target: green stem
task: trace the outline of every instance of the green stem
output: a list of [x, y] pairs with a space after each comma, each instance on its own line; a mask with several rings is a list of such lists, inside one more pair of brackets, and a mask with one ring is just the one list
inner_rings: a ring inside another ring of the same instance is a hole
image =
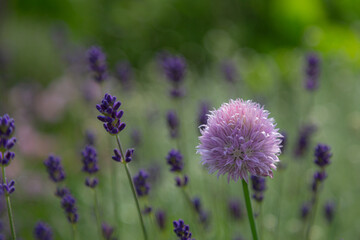
[[[16, 235], [15, 228], [12, 211], [11, 202], [9, 193], [5, 191], [6, 202], [7, 204], [8, 215], [11, 232], [12, 238], [12, 240], [16, 240]], [[3, 184], [7, 184], [6, 180], [5, 169], [4, 165], [2, 165], [2, 180]]]
[[147, 240], [148, 239], [147, 234], [145, 227], [145, 226], [141, 212], [140, 206], [139, 203], [137, 196], [132, 178], [128, 164], [125, 161], [125, 159], [121, 145], [120, 140], [118, 135], [116, 135], [116, 138], [117, 142], [121, 155], [123, 162], [124, 160], [124, 165], [128, 179], [136, 205], [140, 221], [144, 237], [145, 240]]
[[244, 195], [246, 206], [248, 217], [252, 234], [253, 240], [258, 240], [258, 236], [257, 234], [256, 227], [254, 219], [253, 210], [252, 211], [251, 201], [249, 193], [248, 185], [246, 181], [243, 178], [242, 181]]
[[314, 196], [314, 198], [311, 216], [310, 217], [308, 226], [306, 232], [305, 239], [308, 240], [310, 239], [310, 235], [312, 226], [314, 224], [315, 220], [316, 212], [318, 203], [317, 190]]
[[100, 218], [99, 209], [99, 205], [98, 201], [97, 192], [95, 188], [93, 188], [94, 196], [94, 208], [96, 220], [98, 227], [98, 233], [101, 240], [103, 238], [102, 235], [101, 223]]
[[76, 240], [77, 238], [77, 233], [76, 224], [73, 223], [72, 226], [73, 240]]

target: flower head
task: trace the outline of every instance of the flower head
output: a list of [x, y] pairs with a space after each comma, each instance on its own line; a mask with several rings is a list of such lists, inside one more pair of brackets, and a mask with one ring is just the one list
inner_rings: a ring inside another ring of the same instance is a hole
[[210, 108], [210, 104], [207, 102], [204, 101], [200, 103], [198, 118], [198, 124], [202, 129], [203, 125], [206, 125], [208, 117], [209, 110]]
[[94, 174], [95, 173], [99, 170], [97, 157], [97, 153], [95, 148], [89, 145], [85, 147], [85, 148], [82, 152], [82, 160], [83, 166], [82, 171], [86, 172], [90, 174]]
[[333, 221], [335, 209], [335, 203], [331, 201], [327, 201], [324, 207], [324, 213], [325, 217], [329, 224], [330, 223]]
[[311, 139], [311, 136], [315, 133], [316, 129], [317, 128], [313, 125], [305, 125], [300, 129], [295, 150], [295, 156], [300, 157], [304, 156], [308, 149], [310, 144], [309, 143]]
[[102, 234], [105, 240], [111, 240], [113, 239], [112, 236], [114, 232], [114, 228], [105, 223], [102, 223]]
[[65, 178], [65, 173], [63, 168], [61, 164], [61, 160], [59, 157], [52, 155], [50, 155], [44, 162], [44, 164], [46, 167], [50, 178], [55, 182], [60, 182], [64, 180]]
[[261, 202], [263, 199], [263, 193], [266, 189], [266, 182], [265, 178], [252, 175], [251, 178], [252, 183], [252, 187], [254, 191], [253, 197], [257, 202]]
[[94, 46], [89, 49], [87, 53], [88, 57], [89, 69], [92, 71], [94, 79], [98, 82], [102, 82], [106, 79], [107, 75], [106, 70], [107, 69], [106, 62], [106, 57], [104, 53], [102, 51], [100, 47]]
[[15, 153], [9, 150], [11, 150], [12, 149], [16, 142], [16, 138], [12, 137], [15, 131], [15, 121], [7, 114], [6, 114], [1, 117], [0, 115], [0, 164], [4, 166], [8, 166], [13, 158], [15, 157]]
[[280, 152], [281, 135], [275, 127], [276, 125], [273, 118], [268, 118], [269, 112], [265, 110], [258, 104], [251, 101], [244, 101], [241, 99], [236, 99], [224, 104], [218, 109], [211, 112], [206, 127], [201, 130], [200, 143], [196, 151], [202, 155], [202, 163], [208, 168], [210, 173], [218, 172], [217, 176], [228, 174], [228, 182], [231, 178], [236, 181], [240, 178], [248, 181], [248, 172], [253, 175], [258, 176], [268, 176], [272, 177], [273, 174], [272, 169], [276, 169], [276, 163], [279, 162], [278, 156]]
[[147, 180], [149, 176], [144, 170], [140, 170], [138, 174], [133, 177], [133, 180], [137, 194], [140, 197], [148, 195], [150, 188], [149, 183], [148, 185]]
[[69, 193], [62, 198], [61, 205], [65, 212], [68, 220], [71, 223], [77, 223], [79, 217], [77, 212], [76, 201], [74, 197]]
[[315, 154], [314, 152], [315, 158], [314, 162], [319, 166], [322, 167], [328, 166], [326, 165], [330, 164], [330, 159], [332, 156], [331, 149], [328, 145], [322, 144], [318, 144], [315, 149]]
[[184, 166], [183, 157], [180, 152], [174, 149], [170, 150], [166, 158], [167, 162], [171, 167], [170, 171], [175, 172], [181, 172]]
[[161, 230], [164, 230], [166, 225], [165, 226], [166, 222], [166, 215], [164, 211], [160, 210], [158, 210], [158, 212], [157, 210], [155, 214], [156, 220], [156, 221], [158, 225]]
[[131, 81], [133, 74], [133, 72], [132, 67], [130, 63], [126, 61], [122, 61], [122, 62], [117, 63], [116, 68], [116, 76], [120, 81], [124, 88], [125, 89], [129, 89], [131, 85]]
[[192, 240], [192, 233], [191, 233], [188, 225], [185, 225], [184, 221], [181, 219], [177, 220], [179, 221], [173, 221], [174, 231], [177, 236], [179, 240]]
[[121, 103], [122, 102], [116, 101], [116, 97], [109, 94], [105, 94], [105, 95], [101, 103], [101, 104], [96, 105], [97, 110], [102, 114], [97, 117], [100, 121], [104, 123], [103, 125], [106, 131], [113, 135], [117, 134], [125, 128], [126, 124], [123, 122], [121, 122], [121, 118], [123, 115], [123, 110], [119, 110]]
[[238, 74], [237, 71], [236, 67], [232, 61], [228, 60], [224, 61], [223, 62], [221, 65], [221, 70], [226, 80], [230, 83], [234, 83], [236, 80]]
[[165, 74], [169, 81], [173, 82], [175, 84], [179, 84], [184, 79], [186, 67], [186, 63], [184, 58], [177, 56], [167, 55], [162, 58], [161, 65]]
[[34, 238], [37, 240], [51, 240], [53, 239], [52, 232], [51, 228], [46, 224], [42, 222], [38, 222], [35, 227], [34, 230]]
[[319, 84], [318, 81], [320, 70], [320, 58], [314, 53], [310, 54], [309, 54], [306, 59], [306, 69], [305, 88], [309, 91], [313, 91], [317, 89]]
[[178, 137], [179, 127], [179, 120], [177, 115], [175, 111], [171, 110], [170, 109], [167, 113], [167, 121], [170, 132], [171, 139], [172, 138], [176, 138]]
[[229, 212], [232, 218], [235, 218], [233, 219], [238, 220], [242, 218], [243, 213], [242, 206], [239, 200], [235, 199], [231, 199], [233, 200], [230, 200], [228, 206]]

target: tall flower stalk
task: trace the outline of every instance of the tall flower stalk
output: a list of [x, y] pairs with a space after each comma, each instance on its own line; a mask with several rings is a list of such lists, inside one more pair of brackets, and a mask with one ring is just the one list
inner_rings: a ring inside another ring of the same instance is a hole
[[94, 197], [94, 209], [97, 226], [100, 239], [102, 235], [101, 224], [99, 209], [98, 197], [97, 194], [96, 187], [98, 184], [98, 178], [91, 176], [97, 173], [99, 169], [98, 165], [97, 154], [96, 150], [93, 146], [89, 145], [87, 145], [82, 152], [82, 160], [83, 166], [82, 171], [88, 173], [90, 177], [87, 177], [85, 181], [85, 185], [91, 189], [93, 193]]
[[145, 240], [148, 239], [146, 230], [145, 226], [141, 212], [139, 203], [129, 167], [128, 164], [132, 159], [134, 149], [127, 149], [125, 155], [121, 144], [119, 134], [125, 127], [126, 125], [121, 119], [123, 115], [123, 110], [119, 110], [122, 102], [116, 101], [116, 97], [106, 93], [101, 103], [101, 104], [96, 105], [97, 110], [102, 114], [97, 117], [102, 123], [103, 121], [103, 126], [107, 132], [113, 136], [115, 136], [118, 147], [117, 149], [114, 149], [114, 153], [113, 160], [121, 162], [124, 166], [129, 183], [137, 209], [144, 237]]
[[212, 111], [205, 126], [201, 130], [200, 143], [196, 151], [202, 155], [202, 163], [208, 168], [210, 173], [217, 172], [218, 176], [228, 174], [228, 182], [232, 178], [235, 182], [241, 178], [242, 182], [247, 212], [252, 234], [254, 240], [258, 239], [248, 187], [248, 174], [254, 175], [260, 177], [273, 176], [273, 169], [277, 169], [275, 163], [279, 162], [278, 155], [280, 154], [281, 138], [282, 136], [275, 127], [276, 125], [274, 119], [269, 117], [269, 112], [258, 104], [251, 101], [245, 101], [241, 99], [236, 99], [224, 104], [219, 109]]
[[15, 157], [15, 153], [10, 151], [16, 143], [16, 138], [12, 137], [15, 131], [15, 121], [9, 115], [5, 114], [0, 119], [0, 159], [2, 171], [2, 182], [1, 187], [5, 195], [8, 214], [9, 222], [11, 233], [12, 239], [15, 240], [16, 238], [16, 234], [14, 221], [10, 197], [10, 194], [15, 191], [15, 184], [14, 180], [8, 181], [6, 177], [6, 173], [5, 168], [10, 164], [12, 159]]

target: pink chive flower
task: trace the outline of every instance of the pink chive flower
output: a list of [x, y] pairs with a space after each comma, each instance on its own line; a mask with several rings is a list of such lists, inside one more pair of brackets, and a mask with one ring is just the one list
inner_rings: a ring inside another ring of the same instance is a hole
[[217, 176], [228, 174], [228, 182], [232, 178], [235, 182], [240, 178], [248, 182], [248, 171], [251, 175], [260, 176], [273, 176], [272, 170], [276, 168], [276, 163], [279, 162], [278, 156], [281, 152], [281, 139], [282, 135], [279, 133], [273, 118], [269, 118], [269, 112], [258, 104], [249, 100], [245, 101], [241, 99], [236, 99], [224, 104], [218, 109], [210, 112], [207, 124], [200, 127], [201, 136], [199, 137], [200, 143], [197, 147], [197, 151], [202, 157], [201, 163], [206, 166], [211, 174], [217, 171]]

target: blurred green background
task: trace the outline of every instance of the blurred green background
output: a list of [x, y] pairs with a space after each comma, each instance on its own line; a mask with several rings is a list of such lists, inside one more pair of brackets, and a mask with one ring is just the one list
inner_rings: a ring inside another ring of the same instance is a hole
[[[331, 145], [334, 156], [320, 198], [312, 239], [358, 239], [360, 235], [360, 208], [357, 202], [360, 196], [359, 176], [360, 100], [360, 3], [355, 0], [312, 0], [294, 1], [276, 0], [260, 1], [227, 0], [223, 1], [192, 0], [104, 0], [100, 1], [70, 0], [0, 0], [0, 114], [10, 113], [16, 121], [18, 142], [15, 159], [7, 171], [17, 182], [16, 192], [12, 195], [17, 232], [22, 239], [32, 239], [32, 231], [37, 220], [46, 221], [53, 227], [56, 239], [70, 239], [71, 228], [66, 221], [58, 200], [53, 194], [56, 186], [48, 179], [42, 162], [50, 152], [61, 156], [67, 172], [66, 183], [77, 197], [80, 214], [79, 230], [83, 239], [91, 239], [96, 234], [92, 212], [92, 193], [82, 184], [86, 175], [81, 173], [80, 151], [84, 147], [85, 131], [95, 131], [101, 171], [100, 179], [102, 219], [116, 226], [121, 239], [141, 239], [136, 213], [122, 167], [114, 164], [110, 158], [115, 141], [109, 138], [96, 118], [95, 104], [99, 101], [103, 92], [109, 91], [123, 102], [127, 127], [121, 136], [125, 146], [132, 147], [131, 132], [137, 128], [141, 133], [143, 143], [136, 148], [137, 156], [132, 165], [133, 175], [138, 169], [158, 166], [160, 170], [158, 182], [154, 183], [148, 201], [156, 209], [166, 209], [168, 217], [166, 233], [161, 233], [148, 218], [147, 225], [153, 239], [175, 239], [171, 225], [171, 221], [183, 218], [190, 226], [196, 239], [231, 239], [240, 234], [246, 239], [251, 239], [246, 218], [238, 222], [229, 217], [227, 203], [230, 198], [242, 198], [241, 183], [226, 183], [226, 179], [208, 175], [199, 163], [200, 157], [194, 152], [198, 141], [197, 117], [199, 101], [207, 100], [216, 108], [231, 98], [255, 99], [265, 105], [277, 122], [280, 129], [286, 131], [290, 137], [286, 152], [280, 157], [288, 168], [276, 172], [273, 179], [269, 180], [262, 211], [262, 239], [303, 239], [303, 223], [299, 217], [299, 206], [310, 198], [309, 184], [316, 168], [313, 163], [313, 148], [318, 141]], [[188, 193], [201, 197], [204, 206], [211, 214], [209, 229], [203, 233], [174, 183], [165, 161], [166, 153], [177, 145], [169, 139], [166, 123], [166, 111], [174, 107], [168, 96], [168, 85], [157, 65], [156, 55], [163, 50], [184, 56], [189, 64], [185, 82], [187, 95], [183, 102], [182, 130], [185, 137], [187, 170], [191, 179]], [[100, 45], [107, 56], [109, 71], [113, 71], [117, 62], [123, 60], [130, 61], [134, 68], [133, 89], [124, 89], [112, 74], [101, 90], [93, 81], [86, 67], [86, 49], [93, 45]], [[311, 94], [303, 88], [305, 57], [308, 52], [317, 52], [321, 58], [320, 88]], [[307, 155], [301, 160], [294, 160], [293, 152], [299, 127], [306, 123], [314, 123], [318, 128]], [[110, 167], [118, 169], [118, 194], [121, 224], [114, 224], [110, 188]], [[229, 59], [234, 62], [238, 72], [237, 82], [233, 85], [225, 81], [220, 69], [221, 62]], [[336, 202], [335, 221], [330, 225], [324, 220], [322, 205], [328, 198]], [[277, 218], [280, 197], [281, 201], [281, 221], [278, 229]], [[7, 234], [7, 217], [4, 211], [2, 216]], [[285, 189], [278, 195], [280, 183]]]

